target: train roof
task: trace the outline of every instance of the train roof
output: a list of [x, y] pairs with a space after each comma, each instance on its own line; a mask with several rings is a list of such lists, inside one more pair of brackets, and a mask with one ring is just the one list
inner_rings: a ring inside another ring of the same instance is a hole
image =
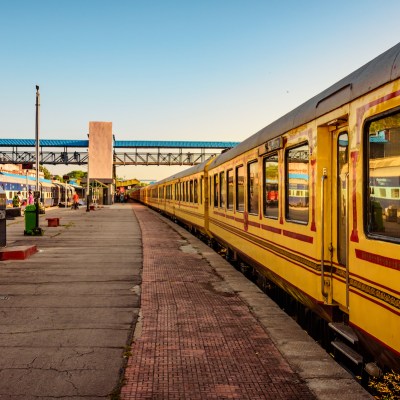
[[[12, 178], [16, 178], [23, 179], [31, 181], [36, 181], [36, 177], [31, 175], [24, 175], [8, 172], [1, 171], [0, 174], [1, 175], [7, 176]], [[53, 182], [51, 180], [40, 177], [39, 180], [40, 182], [51, 183]]]
[[393, 47], [358, 69], [346, 77], [277, 120], [259, 131], [235, 147], [216, 157], [216, 159], [210, 164], [210, 168], [217, 166], [237, 156], [246, 151], [259, 146], [267, 141], [280, 135], [297, 127], [305, 124], [373, 90], [400, 77], [400, 42]]
[[155, 185], [159, 185], [164, 183], [173, 180], [181, 178], [204, 171], [205, 166], [210, 162], [210, 158], [206, 160], [201, 163], [170, 176], [147, 186], [144, 188], [150, 188]]

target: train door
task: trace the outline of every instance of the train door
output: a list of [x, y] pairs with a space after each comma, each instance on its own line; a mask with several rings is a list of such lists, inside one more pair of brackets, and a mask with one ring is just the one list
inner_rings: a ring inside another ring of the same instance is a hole
[[333, 163], [332, 167], [334, 172], [332, 181], [332, 222], [334, 227], [332, 240], [333, 242], [333, 249], [336, 249], [333, 254], [333, 261], [337, 266], [339, 274], [344, 278], [346, 284], [336, 282], [337, 288], [333, 291], [334, 299], [337, 303], [345, 305], [347, 310], [349, 306], [349, 273], [348, 256], [349, 234], [349, 136], [347, 130], [334, 131], [333, 138]]

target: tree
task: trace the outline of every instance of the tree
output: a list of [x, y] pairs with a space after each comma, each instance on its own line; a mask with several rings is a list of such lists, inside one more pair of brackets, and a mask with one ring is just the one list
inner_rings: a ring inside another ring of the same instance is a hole
[[73, 170], [75, 171], [68, 172], [66, 175], [73, 179], [79, 179], [86, 178], [87, 176], [87, 172], [78, 170]]
[[43, 165], [39, 165], [39, 171], [43, 172], [44, 174], [44, 178], [47, 179], [51, 180], [53, 176], [49, 170], [45, 167]]

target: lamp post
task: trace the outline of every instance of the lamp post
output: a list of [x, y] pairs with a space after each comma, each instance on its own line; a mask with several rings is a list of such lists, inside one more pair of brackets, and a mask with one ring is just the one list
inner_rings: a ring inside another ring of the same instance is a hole
[[36, 167], [36, 191], [39, 191], [39, 116], [40, 98], [39, 87], [40, 86], [36, 85], [36, 116], [35, 137], [35, 147]]
[[[90, 185], [89, 168], [90, 163], [89, 160], [90, 160], [89, 155], [89, 149], [88, 147], [87, 160], [87, 190], [86, 197], [87, 197], [86, 201], [87, 205], [86, 212], [90, 212]], [[89, 138], [89, 135], [88, 136]]]
[[65, 209], [67, 208], [68, 204], [67, 186], [67, 185], [69, 181], [69, 176], [67, 175], [63, 175], [63, 179], [65, 183]]
[[39, 207], [40, 203], [39, 202], [40, 198], [39, 177], [39, 116], [40, 98], [39, 87], [40, 86], [36, 85], [36, 116], [35, 133], [36, 167], [36, 189], [34, 193], [35, 206], [36, 210], [36, 220], [35, 227], [33, 230], [33, 234], [37, 235], [41, 235], [43, 234], [42, 230], [39, 226]]

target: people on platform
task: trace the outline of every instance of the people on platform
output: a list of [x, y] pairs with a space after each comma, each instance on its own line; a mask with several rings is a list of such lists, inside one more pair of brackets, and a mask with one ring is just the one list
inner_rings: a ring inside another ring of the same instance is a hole
[[28, 205], [34, 204], [34, 198], [32, 192], [33, 191], [29, 191], [28, 196]]
[[19, 192], [13, 197], [12, 203], [14, 208], [20, 207], [21, 204], [19, 195], [17, 194], [21, 192]]
[[72, 208], [74, 209], [78, 209], [79, 207], [79, 195], [75, 192], [73, 196], [73, 203]]

